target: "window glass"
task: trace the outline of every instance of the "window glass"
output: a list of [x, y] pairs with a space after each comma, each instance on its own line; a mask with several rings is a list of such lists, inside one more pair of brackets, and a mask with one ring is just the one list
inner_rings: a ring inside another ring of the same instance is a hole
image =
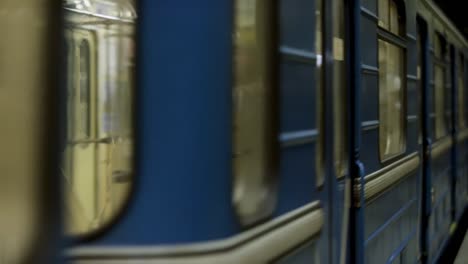
[[436, 57], [437, 58], [441, 59], [442, 57], [442, 47], [441, 38], [436, 33], [434, 44], [434, 54]]
[[398, 13], [398, 9], [396, 4], [394, 1], [390, 1], [389, 4], [389, 15], [390, 21], [389, 25], [390, 25], [389, 31], [397, 35], [401, 34], [400, 33], [400, 19]]
[[334, 102], [333, 107], [334, 121], [334, 158], [335, 170], [337, 177], [341, 177], [346, 174], [347, 166], [347, 146], [346, 141], [347, 129], [346, 106], [346, 85], [345, 52], [344, 39], [345, 35], [344, 12], [344, 0], [335, 0], [333, 3], [333, 36], [333, 57], [334, 61], [333, 72], [333, 90]]
[[435, 123], [436, 129], [435, 134], [437, 139], [443, 137], [446, 133], [444, 113], [445, 106], [444, 85], [444, 68], [438, 65], [434, 65], [434, 73], [435, 95]]
[[233, 167], [234, 183], [233, 202], [240, 220], [245, 225], [251, 224], [269, 215], [273, 209], [274, 196], [272, 187], [275, 180], [271, 170], [272, 164], [273, 147], [276, 142], [273, 124], [272, 107], [274, 91], [272, 87], [271, 74], [271, 59], [272, 49], [270, 45], [272, 37], [270, 18], [272, 8], [270, 0], [236, 0], [235, 5], [234, 48], [234, 84], [232, 92], [233, 100]]
[[381, 158], [385, 158], [399, 153], [404, 150], [404, 137], [403, 133], [404, 123], [404, 102], [403, 98], [404, 66], [404, 51], [397, 46], [379, 39], [379, 117], [380, 121], [379, 138], [379, 145]]
[[65, 213], [67, 234], [83, 235], [100, 229], [108, 224], [121, 210], [127, 198], [132, 183], [133, 169], [133, 147], [132, 104], [134, 89], [133, 77], [134, 73], [134, 27], [136, 16], [132, 0], [74, 0], [64, 2], [64, 11], [66, 24], [65, 35], [67, 46], [67, 97], [67, 126], [66, 141], [64, 145], [61, 171], [64, 179]]
[[80, 131], [83, 136], [87, 138], [90, 137], [91, 130], [90, 117], [90, 87], [90, 57], [89, 44], [87, 40], [83, 40], [80, 45], [79, 54], [79, 89], [80, 93], [79, 97], [80, 119]]
[[[66, 67], [66, 77], [65, 75], [66, 81], [66, 101], [69, 102], [73, 101], [75, 97], [74, 92], [75, 89], [73, 88], [74, 84], [74, 79], [75, 77], [73, 73], [75, 67], [74, 66], [72, 57], [73, 57], [75, 52], [74, 49], [74, 44], [69, 36], [67, 36], [65, 41]], [[67, 102], [67, 129], [66, 127], [67, 134], [67, 138], [74, 138], [74, 128], [73, 126], [74, 122], [73, 118], [68, 118], [74, 116], [73, 104]]]
[[378, 14], [379, 18], [378, 25], [382, 28], [389, 30], [390, 26], [390, 20], [389, 16], [390, 12], [390, 6], [389, 8], [390, 1], [388, 0], [379, 0], [378, 5]]
[[401, 19], [398, 12], [398, 7], [395, 1], [389, 0], [379, 0], [378, 5], [378, 15], [379, 19], [378, 23], [379, 27], [380, 27], [396, 35], [401, 35], [400, 29], [401, 31], [400, 23], [401, 25]]
[[438, 139], [444, 137], [447, 133], [445, 114], [445, 61], [444, 49], [442, 46], [442, 42], [440, 37], [437, 34], [435, 38], [434, 49], [435, 60], [434, 69], [434, 99], [435, 123], [435, 138]]
[[[405, 143], [404, 127], [405, 117], [404, 92], [405, 72], [405, 53], [403, 48], [383, 39], [378, 39], [378, 46], [379, 80], [379, 149], [381, 160], [394, 156], [404, 151]], [[396, 35], [402, 35], [403, 29], [401, 17], [396, 2], [391, 0], [379, 0], [379, 7], [378, 14], [380, 27]]]
[[459, 56], [458, 73], [457, 72], [458, 80], [458, 118], [459, 128], [465, 128], [466, 126], [466, 122], [464, 117], [465, 109], [464, 93], [465, 81], [465, 66], [463, 54]]

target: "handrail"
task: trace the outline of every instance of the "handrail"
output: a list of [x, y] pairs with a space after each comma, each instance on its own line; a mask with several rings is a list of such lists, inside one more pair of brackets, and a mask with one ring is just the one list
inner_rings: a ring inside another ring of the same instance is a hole
[[135, 21], [134, 19], [128, 19], [112, 16], [105, 15], [101, 14], [98, 14], [87, 11], [74, 8], [64, 7], [64, 10], [75, 13], [87, 16], [99, 18], [107, 20], [116, 21], [124, 23], [132, 24], [136, 22]]

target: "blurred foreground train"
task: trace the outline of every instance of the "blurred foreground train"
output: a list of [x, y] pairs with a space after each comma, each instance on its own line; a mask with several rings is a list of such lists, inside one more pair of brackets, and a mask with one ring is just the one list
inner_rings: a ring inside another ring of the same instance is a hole
[[[0, 263], [46, 259], [47, 263], [283, 263], [437, 263], [453, 238], [464, 229], [460, 220], [468, 214], [468, 102], [467, 77], [468, 41], [431, 0], [239, 0], [229, 1], [207, 0], [192, 1], [130, 0], [24, 0], [14, 4], [0, 3], [0, 27], [12, 33], [9, 45], [1, 42], [0, 79], [0, 98], [17, 98], [0, 101], [2, 116], [43, 122], [28, 123], [5, 119], [11, 124], [0, 144], [16, 148], [0, 150], [1, 158], [9, 164], [6, 177], [0, 178], [0, 193], [0, 207], [7, 217], [0, 218]], [[26, 54], [18, 48], [31, 42]], [[33, 27], [23, 22], [26, 18], [36, 22]], [[9, 77], [21, 71], [22, 78]]]

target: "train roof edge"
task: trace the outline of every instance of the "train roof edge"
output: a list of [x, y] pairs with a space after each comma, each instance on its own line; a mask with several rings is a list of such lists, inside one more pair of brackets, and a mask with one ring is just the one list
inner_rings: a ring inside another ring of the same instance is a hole
[[423, 6], [418, 6], [418, 11], [422, 8], [424, 8], [431, 12], [433, 15], [435, 14], [434, 18], [439, 20], [443, 25], [444, 27], [450, 31], [454, 38], [458, 41], [466, 48], [468, 47], [468, 42], [459, 29], [455, 26], [451, 20], [434, 1], [430, 0], [418, 0], [417, 2]]

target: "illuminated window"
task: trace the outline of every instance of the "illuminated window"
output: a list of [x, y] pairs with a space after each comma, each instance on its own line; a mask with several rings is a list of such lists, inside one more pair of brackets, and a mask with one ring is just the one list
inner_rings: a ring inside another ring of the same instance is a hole
[[[105, 5], [100, 5], [101, 2], [93, 0], [85, 1], [77, 0], [64, 2], [64, 10], [66, 25], [64, 35], [68, 44], [66, 85], [67, 93], [67, 131], [66, 146], [63, 150], [62, 169], [65, 204], [64, 216], [66, 233], [73, 235], [83, 235], [95, 232], [107, 226], [118, 214], [127, 200], [133, 178], [133, 134], [132, 105], [134, 90], [133, 76], [134, 72], [133, 62], [134, 46], [134, 22], [136, 15], [132, 0], [106, 1]], [[111, 17], [105, 15], [110, 13], [116, 14]]]
[[394, 0], [379, 0], [378, 11], [378, 16], [379, 18], [378, 23], [379, 27], [380, 27], [396, 35], [401, 35], [403, 27], [402, 28], [401, 18], [399, 14], [398, 6]]
[[438, 139], [443, 137], [447, 135], [447, 127], [445, 115], [445, 73], [446, 61], [445, 63], [446, 50], [444, 44], [444, 42], [439, 35], [436, 34], [435, 38], [434, 47], [434, 97], [435, 125], [435, 138]]
[[89, 44], [87, 40], [82, 40], [79, 49], [79, 89], [80, 93], [79, 94], [80, 124], [79, 128], [82, 135], [87, 138], [91, 136], [91, 124], [90, 97], [90, 91], [91, 87], [90, 82], [90, 49]]
[[233, 167], [234, 183], [233, 202], [240, 220], [245, 225], [249, 225], [269, 215], [273, 209], [274, 201], [273, 184], [275, 180], [272, 170], [273, 145], [277, 145], [273, 125], [273, 116], [272, 105], [274, 92], [272, 88], [271, 64], [272, 44], [271, 46], [272, 23], [268, 20], [273, 9], [271, 1], [265, 0], [237, 0], [235, 4], [234, 45], [234, 83], [232, 92], [233, 100]]
[[394, 39], [398, 40], [403, 31], [402, 19], [399, 13], [398, 7], [394, 1], [390, 0], [379, 0], [379, 25], [383, 32], [388, 32], [387, 37], [380, 37], [378, 41], [379, 84], [379, 120], [380, 124], [379, 131], [379, 149], [381, 161], [399, 154], [404, 151], [405, 145], [405, 137], [404, 133], [405, 121], [405, 102], [404, 98], [405, 68], [405, 50]]

